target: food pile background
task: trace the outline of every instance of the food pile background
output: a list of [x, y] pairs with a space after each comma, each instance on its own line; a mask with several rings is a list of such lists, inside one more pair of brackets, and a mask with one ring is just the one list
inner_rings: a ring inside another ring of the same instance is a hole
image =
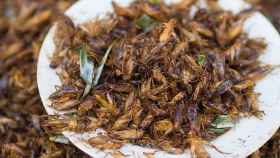
[[[55, 137], [46, 135], [40, 127], [39, 121], [39, 117], [45, 113], [38, 94], [36, 79], [36, 65], [40, 47], [43, 40], [50, 26], [75, 0], [39, 0], [0, 0], [0, 158], [54, 158], [87, 158], [87, 156], [71, 145], [56, 143], [52, 140], [59, 140]], [[265, 14], [275, 25], [280, 30], [280, 0], [264, 0], [260, 2], [257, 0], [250, 0], [258, 9], [262, 10]], [[263, 147], [250, 157], [252, 158], [280, 158], [280, 131]]]

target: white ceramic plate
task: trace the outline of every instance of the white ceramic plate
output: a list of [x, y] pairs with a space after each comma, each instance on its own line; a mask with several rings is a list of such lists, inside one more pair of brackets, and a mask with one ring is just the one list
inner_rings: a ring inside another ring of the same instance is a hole
[[[206, 148], [212, 158], [245, 158], [264, 144], [277, 130], [280, 124], [280, 70], [275, 70], [263, 80], [257, 84], [255, 91], [262, 94], [259, 98], [260, 110], [264, 110], [265, 114], [261, 120], [254, 117], [244, 118], [239, 121], [233, 129], [211, 142], [222, 151], [230, 154], [222, 154], [210, 148]], [[61, 84], [55, 71], [49, 67], [50, 62], [49, 58], [53, 53], [55, 48], [54, 46], [53, 39], [55, 27], [53, 27], [48, 34], [42, 46], [39, 59], [37, 77], [40, 95], [44, 106], [49, 115], [60, 114], [49, 106], [51, 102], [47, 99], [55, 90], [55, 85], [59, 85]], [[268, 47], [265, 53], [261, 58], [262, 62], [276, 65], [280, 65], [280, 37], [278, 33], [268, 20], [261, 13], [256, 13], [251, 18], [247, 20], [244, 29], [251, 38], [258, 37], [264, 38], [268, 45]], [[88, 21], [109, 11], [112, 11], [111, 0], [81, 0], [71, 7], [66, 13], [74, 22], [77, 25]], [[90, 146], [86, 141], [89, 138], [95, 135], [95, 132], [91, 133], [77, 134], [70, 132], [64, 132], [65, 136], [76, 146], [89, 155], [95, 158], [111, 157], [106, 152], [100, 151]], [[164, 157], [165, 158], [189, 158], [190, 154], [189, 151], [181, 155], [174, 155], [168, 154], [162, 151], [130, 145], [127, 145], [119, 150], [130, 157], [143, 157], [143, 152], [151, 152], [155, 151], [156, 158]], [[219, 4], [226, 10], [230, 10], [236, 13], [249, 7], [249, 5], [240, 0], [219, 0]], [[115, 0], [122, 5], [127, 5], [132, 0]], [[165, 0], [168, 2], [173, 2], [176, 0]]]

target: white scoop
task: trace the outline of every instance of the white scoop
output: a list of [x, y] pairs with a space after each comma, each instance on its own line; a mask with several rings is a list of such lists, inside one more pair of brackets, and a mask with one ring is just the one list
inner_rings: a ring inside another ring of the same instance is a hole
[[[206, 148], [212, 158], [245, 158], [263, 145], [266, 141], [270, 139], [277, 130], [280, 125], [280, 72], [278, 68], [257, 84], [255, 91], [262, 94], [259, 98], [260, 110], [263, 110], [265, 114], [261, 120], [254, 117], [244, 118], [239, 121], [233, 129], [211, 142], [214, 145], [220, 150], [228, 154], [222, 154], [210, 148]], [[55, 86], [61, 84], [55, 71], [49, 67], [50, 62], [49, 57], [51, 57], [55, 48], [53, 41], [55, 25], [49, 32], [42, 46], [39, 59], [37, 77], [39, 90], [42, 101], [47, 113], [51, 115], [60, 114], [50, 106], [48, 98], [55, 90]], [[265, 53], [261, 58], [261, 62], [279, 66], [280, 62], [280, 37], [278, 33], [268, 20], [260, 13], [255, 13], [252, 17], [247, 20], [244, 27], [245, 32], [252, 38], [259, 37], [264, 38], [268, 46]], [[73, 21], [77, 25], [85, 22], [112, 10], [111, 4], [111, 0], [81, 0], [71, 7], [66, 13]], [[89, 145], [86, 141], [89, 138], [95, 136], [95, 132], [90, 133], [78, 134], [71, 132], [64, 132], [64, 135], [77, 147], [92, 157], [97, 158], [110, 157], [110, 155], [104, 151], [100, 151]], [[174, 155], [155, 149], [145, 148], [128, 144], [120, 149], [120, 151], [129, 157], [144, 157], [143, 153], [155, 152], [155, 158], [191, 158], [189, 151], [181, 155]], [[226, 10], [230, 10], [236, 13], [249, 7], [249, 5], [240, 0], [219, 0], [220, 5]], [[131, 0], [114, 0], [122, 5], [128, 5]], [[172, 2], [176, 0], [167, 0], [165, 1]]]

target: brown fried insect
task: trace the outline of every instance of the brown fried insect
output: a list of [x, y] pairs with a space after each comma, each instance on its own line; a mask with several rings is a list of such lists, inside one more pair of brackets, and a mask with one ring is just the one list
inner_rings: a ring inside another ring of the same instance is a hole
[[170, 153], [177, 154], [182, 154], [183, 152], [183, 150], [179, 148], [175, 148], [171, 143], [166, 140], [162, 140], [164, 141], [159, 142], [158, 146], [163, 150]]
[[89, 138], [89, 143], [93, 146], [97, 148], [102, 150], [105, 149], [119, 149], [122, 145], [123, 143], [120, 141], [112, 139], [110, 137], [103, 135], [99, 135], [99, 136], [91, 138], [90, 140]]
[[221, 95], [225, 93], [226, 91], [230, 90], [233, 85], [232, 81], [228, 80], [227, 81], [221, 82], [217, 87], [214, 93], [216, 95]]
[[174, 28], [176, 24], [176, 21], [173, 19], [172, 18], [169, 22], [164, 24], [164, 29], [160, 36], [160, 37], [159, 41], [162, 42], [167, 42], [171, 37], [173, 33]]
[[188, 139], [189, 145], [190, 143], [190, 148], [192, 155], [193, 158], [209, 158], [209, 156], [203, 145], [207, 144], [206, 143], [205, 141], [200, 139], [201, 138], [191, 138], [194, 136], [192, 136]]
[[102, 108], [104, 108], [105, 111], [109, 112], [114, 114], [117, 113], [117, 109], [116, 109], [115, 105], [107, 101], [106, 99], [99, 95], [96, 95], [95, 97], [97, 101]]
[[140, 130], [132, 129], [127, 129], [129, 130], [118, 131], [114, 131], [111, 133], [111, 137], [123, 140], [128, 140], [141, 139], [139, 138], [143, 137], [144, 132]]
[[243, 81], [233, 86], [234, 89], [238, 91], [241, 91], [245, 89], [253, 87], [255, 84], [253, 81], [249, 80], [244, 80], [246, 81]]
[[126, 114], [122, 116], [117, 119], [112, 128], [112, 130], [120, 130], [126, 128], [124, 127], [128, 127], [128, 123], [130, 122], [131, 118], [130, 114]]
[[214, 35], [212, 31], [201, 24], [197, 22], [192, 22], [191, 24], [190, 22], [190, 27], [194, 30], [198, 32], [198, 33], [207, 37], [213, 37], [213, 35]]
[[174, 121], [174, 128], [177, 129], [181, 128], [181, 124], [183, 123], [184, 115], [183, 117], [184, 104], [182, 103], [180, 103], [176, 105], [176, 109]]
[[172, 132], [174, 128], [173, 124], [170, 120], [164, 119], [166, 120], [162, 120], [154, 123], [153, 128], [153, 132], [155, 135], [159, 137], [167, 135]]

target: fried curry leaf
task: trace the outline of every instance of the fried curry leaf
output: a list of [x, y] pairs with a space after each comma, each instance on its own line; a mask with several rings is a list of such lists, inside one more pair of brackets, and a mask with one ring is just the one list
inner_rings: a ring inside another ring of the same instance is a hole
[[200, 55], [199, 54], [198, 59], [197, 61], [199, 65], [203, 66], [204, 65], [206, 60], [206, 56], [204, 55]]
[[233, 118], [229, 118], [231, 117], [227, 115], [221, 115], [219, 116], [213, 121], [211, 125], [216, 128], [230, 128], [234, 127], [234, 123], [232, 119]]
[[143, 15], [138, 19], [136, 21], [136, 26], [141, 29], [145, 31], [146, 32], [150, 31], [156, 24], [157, 22], [149, 16], [147, 15]]
[[111, 51], [113, 47], [115, 42], [113, 42], [109, 47], [106, 52], [103, 58], [102, 59], [102, 60], [99, 66], [96, 71], [96, 76], [93, 84], [95, 87], [98, 83], [102, 73], [104, 66]]
[[85, 81], [86, 85], [84, 92], [82, 97], [84, 97], [90, 92], [92, 85], [94, 74], [94, 66], [93, 62], [89, 60], [85, 49], [84, 47], [83, 47], [79, 49], [80, 57], [80, 77]]

